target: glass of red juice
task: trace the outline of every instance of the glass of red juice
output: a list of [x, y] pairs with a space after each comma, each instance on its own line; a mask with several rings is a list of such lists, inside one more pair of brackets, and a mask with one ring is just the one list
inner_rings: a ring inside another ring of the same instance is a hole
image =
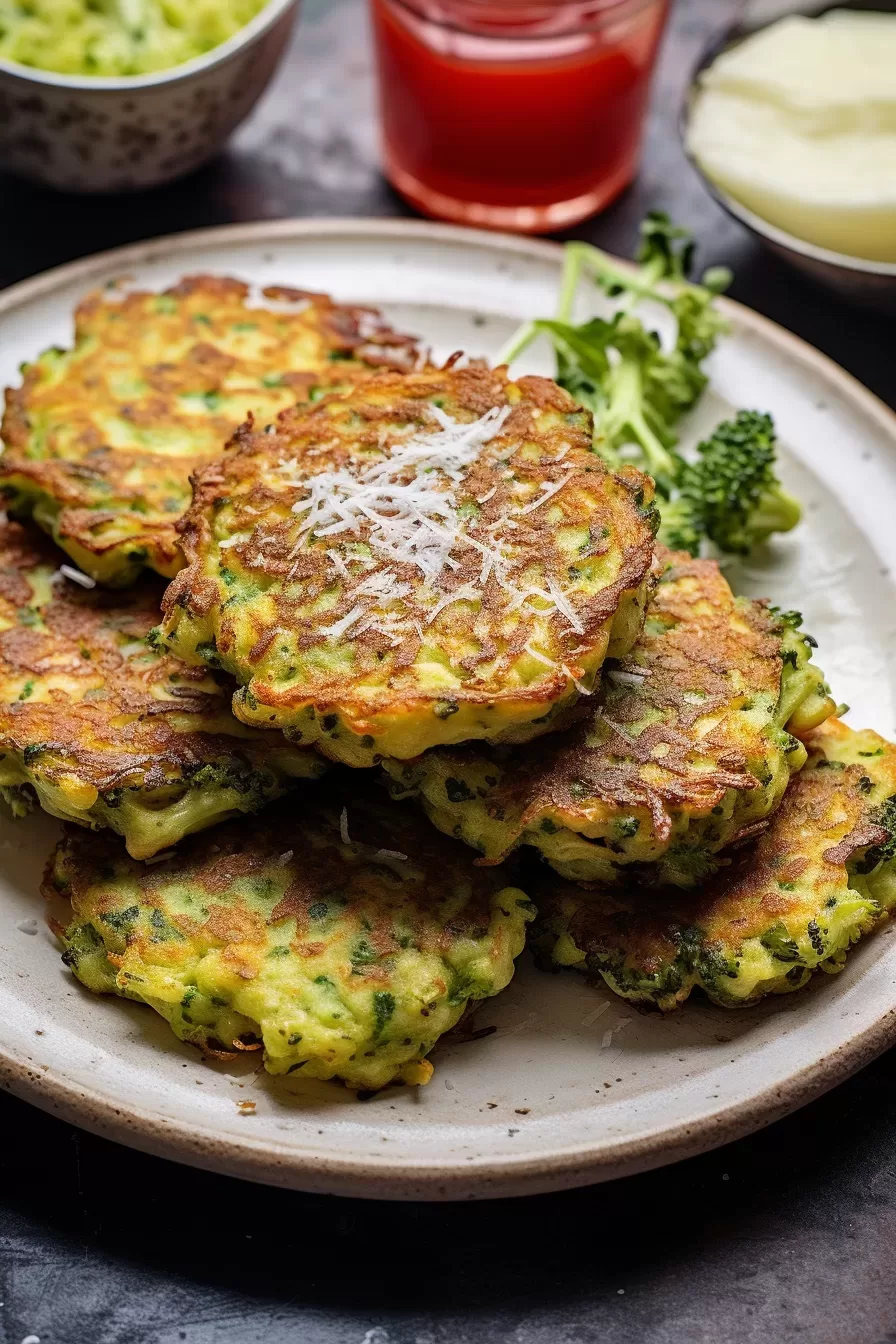
[[379, 67], [384, 169], [393, 186], [421, 213], [466, 224], [526, 232], [546, 232], [566, 227], [605, 207], [635, 177], [653, 68], [670, 0], [370, 0]]

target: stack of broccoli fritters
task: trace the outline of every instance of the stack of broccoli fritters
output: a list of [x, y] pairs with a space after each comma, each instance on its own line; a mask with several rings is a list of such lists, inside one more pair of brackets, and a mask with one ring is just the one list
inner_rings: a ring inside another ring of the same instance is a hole
[[524, 742], [549, 732], [596, 682], [603, 660], [627, 654], [643, 623], [656, 522], [650, 479], [637, 472], [612, 473], [592, 450], [592, 418], [552, 381], [532, 376], [512, 382], [505, 371], [473, 366], [367, 378], [353, 392], [283, 414], [270, 433], [249, 429], [237, 436], [235, 451], [199, 475], [181, 534], [188, 563], [166, 593], [162, 638], [185, 661], [223, 668], [240, 683], [233, 710], [244, 723], [283, 729], [289, 738], [352, 766], [372, 766], [386, 756], [409, 760], [432, 746], [469, 741]]
[[655, 585], [640, 638], [625, 657], [606, 663], [596, 702], [568, 732], [508, 754], [468, 747], [430, 752], [411, 763], [387, 762], [394, 794], [417, 793], [434, 824], [477, 848], [485, 862], [497, 861], [520, 844], [535, 846], [564, 877], [586, 882], [659, 881], [689, 887], [712, 870], [713, 856], [746, 836], [778, 807], [791, 776], [803, 766], [807, 754], [799, 738], [834, 709], [796, 617], [747, 599], [735, 599], [716, 563], [658, 549], [656, 554]]
[[792, 782], [778, 811], [753, 845], [741, 849], [701, 890], [689, 891], [596, 888], [588, 891], [556, 883], [543, 890], [536, 944], [555, 965], [574, 967], [600, 977], [618, 995], [667, 1010], [679, 1006], [697, 986], [722, 1006], [738, 1006], [803, 987], [815, 969], [839, 971], [850, 946], [896, 905], [896, 815], [896, 749], [871, 731], [854, 731], [832, 718], [808, 735], [809, 762]]
[[232, 717], [228, 693], [211, 672], [186, 665], [167, 652], [151, 646], [146, 637], [157, 622], [164, 584], [150, 575], [126, 592], [82, 587], [58, 568], [60, 555], [38, 530], [7, 521], [0, 526], [0, 786], [15, 813], [27, 812], [34, 798], [54, 816], [117, 831], [134, 857], [145, 860], [190, 833], [238, 813], [253, 812], [281, 794], [297, 778], [318, 778], [327, 767], [315, 754], [286, 742], [280, 733], [253, 731]]
[[[890, 871], [895, 831], [896, 749], [841, 725], [797, 614], [733, 595], [716, 562], [658, 545], [654, 480], [634, 467], [602, 460], [592, 412], [555, 382], [479, 365], [431, 367], [373, 311], [341, 308], [324, 296], [271, 287], [256, 301], [239, 282], [198, 276], [162, 294], [95, 295], [78, 309], [76, 348], [42, 355], [7, 399], [0, 481], [12, 509], [36, 521], [0, 528], [0, 789], [17, 814], [36, 801], [68, 824], [46, 872], [46, 894], [70, 901], [71, 917], [57, 924], [67, 963], [86, 986], [152, 1005], [180, 1038], [218, 1056], [261, 1048], [270, 1073], [341, 1079], [357, 1090], [428, 1081], [428, 1053], [470, 1006], [507, 986], [531, 920], [542, 961], [584, 970], [627, 998], [671, 1009], [698, 987], [726, 1006], [801, 986], [815, 968], [838, 969], [850, 944], [896, 901]], [[683, 535], [684, 474], [664, 497], [664, 536]], [[758, 487], [737, 505], [763, 517]], [[693, 536], [721, 535], [705, 518]]]
[[[43, 356], [8, 400], [2, 478], [11, 507], [39, 521], [84, 569], [73, 568], [32, 530], [11, 522], [0, 537], [3, 790], [19, 812], [35, 797], [53, 814], [126, 839], [69, 828], [48, 871], [48, 891], [70, 895], [76, 919], [61, 931], [68, 961], [85, 984], [152, 1003], [181, 1036], [219, 1054], [263, 1044], [269, 1070], [343, 1079], [354, 1088], [427, 1080], [426, 1054], [470, 1004], [507, 984], [534, 908], [508, 875], [477, 873], [467, 848], [438, 836], [415, 807], [369, 799], [372, 773], [334, 780], [323, 812], [301, 790], [265, 820], [168, 847], [230, 815], [261, 809], [300, 776], [319, 776], [329, 758], [363, 767], [447, 741], [525, 741], [557, 728], [596, 683], [604, 657], [624, 655], [640, 633], [649, 586], [655, 518], [651, 482], [636, 471], [613, 474], [591, 451], [591, 418], [549, 379], [520, 380], [480, 367], [377, 373], [417, 362], [414, 347], [371, 314], [347, 313], [321, 297], [269, 289], [260, 308], [237, 283], [199, 278], [162, 294], [93, 299], [80, 309], [76, 349]], [[160, 590], [149, 576], [121, 594], [144, 564], [168, 574], [178, 567], [174, 527], [184, 508], [188, 472], [196, 494], [182, 533], [189, 564], [166, 598], [167, 620], [156, 632]], [[275, 412], [301, 395], [320, 406]], [[228, 457], [223, 440], [248, 413]], [[226, 672], [239, 683], [230, 715]]]
[[417, 796], [434, 824], [480, 851], [480, 866], [499, 862], [518, 846], [533, 846], [546, 860], [527, 886], [540, 909], [531, 940], [543, 967], [578, 969], [622, 997], [667, 1011], [681, 1005], [696, 987], [727, 1008], [805, 986], [815, 970], [839, 971], [850, 947], [896, 905], [896, 749], [871, 731], [856, 732], [831, 716], [834, 707], [794, 615], [733, 596], [715, 563], [657, 549], [658, 578], [641, 637], [625, 659], [606, 663], [597, 703], [578, 724], [547, 742], [503, 752], [475, 747], [433, 750], [413, 762], [386, 762], [393, 796]]

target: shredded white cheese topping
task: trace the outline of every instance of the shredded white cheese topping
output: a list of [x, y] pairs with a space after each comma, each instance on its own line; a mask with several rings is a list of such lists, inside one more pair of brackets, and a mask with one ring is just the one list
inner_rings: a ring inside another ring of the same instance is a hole
[[[319, 539], [357, 531], [364, 522], [371, 526], [367, 540], [372, 550], [388, 560], [415, 565], [430, 583], [442, 574], [453, 547], [462, 540], [452, 486], [461, 480], [464, 472], [500, 430], [512, 408], [495, 408], [470, 424], [460, 424], [433, 405], [432, 411], [441, 429], [417, 434], [396, 446], [389, 456], [374, 462], [357, 472], [342, 468], [287, 482], [308, 492], [292, 508], [302, 520], [294, 551], [313, 534]], [[286, 473], [294, 464], [285, 463], [282, 470]]]
[[[544, 588], [515, 586], [509, 578], [513, 558], [496, 532], [520, 526], [506, 515], [489, 526], [489, 545], [469, 533], [458, 511], [456, 491], [465, 474], [501, 430], [511, 411], [511, 406], [495, 407], [470, 424], [456, 421], [437, 406], [429, 406], [439, 428], [422, 430], [395, 444], [390, 454], [359, 468], [340, 467], [308, 476], [294, 456], [274, 469], [287, 486], [303, 492], [291, 508], [300, 523], [291, 554], [295, 558], [309, 540], [332, 540], [337, 544], [325, 550], [335, 577], [350, 582], [358, 573], [357, 566], [385, 565], [351, 588], [352, 608], [319, 632], [334, 641], [372, 629], [386, 637], [394, 648], [413, 630], [422, 638], [422, 630], [401, 605], [413, 588], [393, 571], [392, 565], [415, 566], [424, 581], [416, 597], [428, 608], [423, 625], [428, 628], [445, 608], [462, 601], [478, 602], [492, 575], [507, 596], [507, 609], [547, 617], [560, 612], [577, 634], [586, 630], [570, 599], [552, 580]], [[460, 567], [451, 552], [459, 546], [471, 547], [483, 557], [478, 580], [446, 593], [439, 582], [445, 573]], [[515, 510], [521, 516], [543, 507], [576, 473], [571, 468], [559, 480], [542, 484], [537, 496]], [[344, 545], [358, 539], [361, 529], [375, 561], [350, 554]], [[559, 664], [528, 647], [526, 652], [555, 671]], [[477, 500], [483, 505], [497, 493], [497, 484]], [[512, 472], [504, 469], [502, 479], [512, 478]], [[303, 454], [303, 461], [314, 454], [312, 449]], [[385, 449], [388, 435], [380, 435]], [[570, 450], [565, 443], [560, 457]]]
[[96, 587], [96, 581], [78, 569], [67, 564], [62, 564], [58, 571], [59, 575], [68, 579], [86, 589], [92, 589]]

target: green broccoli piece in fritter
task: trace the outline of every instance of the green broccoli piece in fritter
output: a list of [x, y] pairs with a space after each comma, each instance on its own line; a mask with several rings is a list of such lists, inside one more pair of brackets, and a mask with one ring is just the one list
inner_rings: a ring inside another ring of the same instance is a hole
[[797, 525], [802, 514], [798, 502], [783, 489], [775, 473], [775, 429], [770, 415], [752, 411], [740, 411], [734, 420], [722, 422], [708, 439], [698, 445], [696, 460], [682, 464], [671, 500], [663, 504], [660, 540], [669, 547], [696, 553], [705, 538], [727, 553], [745, 554], [777, 532], [787, 532]]
[[870, 873], [876, 870], [880, 864], [893, 860], [896, 855], [896, 795], [889, 797], [876, 808], [872, 816], [872, 821], [888, 832], [888, 838], [880, 844], [869, 849], [857, 866], [857, 871], [862, 874]]

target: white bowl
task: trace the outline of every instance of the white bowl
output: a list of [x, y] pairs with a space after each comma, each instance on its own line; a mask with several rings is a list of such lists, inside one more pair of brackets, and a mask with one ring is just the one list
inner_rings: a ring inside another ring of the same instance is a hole
[[[713, 36], [694, 68], [681, 108], [679, 130], [685, 153], [709, 192], [728, 214], [751, 231], [760, 242], [782, 259], [851, 303], [887, 314], [896, 313], [896, 263], [870, 260], [824, 248], [797, 237], [761, 218], [710, 179], [688, 147], [688, 126], [699, 88], [700, 76], [721, 53], [782, 18], [791, 15], [817, 16], [833, 8], [866, 8], [865, 0], [747, 0], [728, 27]], [[873, 9], [896, 14], [896, 0], [874, 0]]]
[[299, 0], [270, 0], [260, 13], [234, 36], [206, 54], [172, 68], [145, 75], [128, 77], [93, 77], [59, 74], [0, 60], [0, 167], [41, 184], [75, 192], [113, 192], [153, 187], [186, 174], [214, 155], [248, 114], [269, 81], [283, 53], [299, 8]]

